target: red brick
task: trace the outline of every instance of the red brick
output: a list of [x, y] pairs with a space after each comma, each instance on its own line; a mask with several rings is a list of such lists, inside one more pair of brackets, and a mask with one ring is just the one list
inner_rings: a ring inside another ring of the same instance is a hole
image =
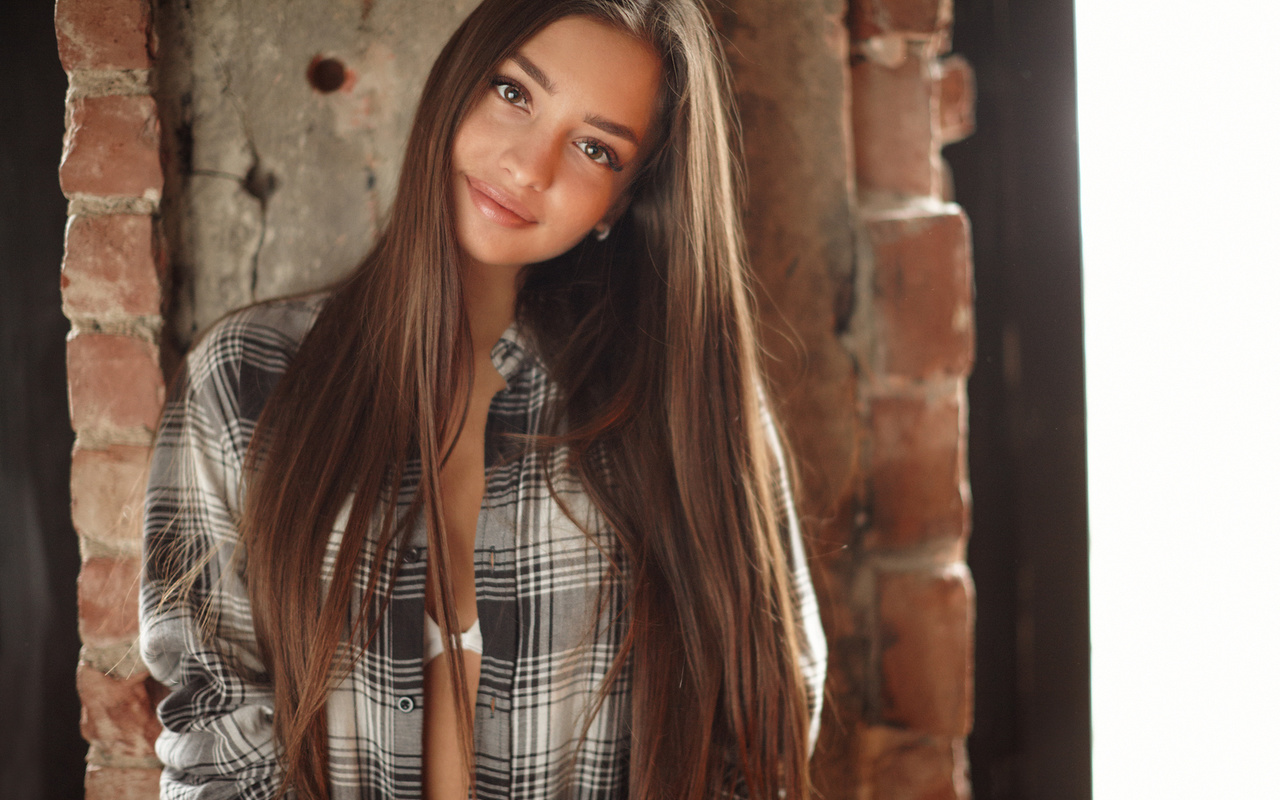
[[878, 579], [878, 609], [882, 639], [880, 717], [883, 722], [923, 733], [947, 737], [966, 737], [972, 720], [973, 616], [973, 587], [966, 566], [957, 564], [945, 569], [928, 572], [882, 573]]
[[101, 450], [76, 447], [72, 455], [70, 482], [71, 486], [71, 517], [79, 535], [98, 541], [125, 545], [140, 542], [142, 505], [149, 464], [149, 448], [117, 445]]
[[937, 79], [939, 103], [938, 137], [942, 145], [954, 143], [970, 136], [976, 128], [974, 113], [976, 81], [972, 67], [963, 56], [953, 55], [939, 61]]
[[140, 564], [138, 559], [90, 558], [82, 564], [78, 585], [78, 599], [81, 639], [88, 646], [103, 647], [130, 641], [136, 637], [138, 628], [138, 596]]
[[[154, 756], [154, 743], [161, 727], [155, 715], [148, 684], [154, 681], [144, 672], [121, 680], [104, 674], [81, 662], [77, 670], [76, 682], [82, 705], [81, 718], [81, 733], [103, 756], [145, 758]], [[110, 784], [112, 775], [102, 776], [103, 784]], [[126, 776], [115, 776], [117, 784]], [[129, 776], [138, 781], [141, 776]]]
[[967, 756], [963, 741], [959, 739], [932, 737], [880, 726], [867, 726], [859, 731], [859, 763], [866, 796], [881, 800], [966, 800], [970, 797]]
[[972, 366], [974, 347], [972, 271], [969, 225], [963, 210], [953, 205], [939, 205], [934, 209], [922, 210], [912, 209], [870, 215], [865, 221], [874, 260], [874, 302], [879, 329], [876, 338], [876, 364], [883, 374], [919, 379], [967, 376]]
[[111, 314], [144, 315], [160, 315], [160, 284], [152, 242], [152, 220], [150, 216], [120, 214], [104, 216], [73, 216], [68, 223], [62, 274], [63, 306], [65, 314], [95, 316]]
[[856, 63], [851, 70], [852, 121], [857, 184], [860, 190], [893, 193], [906, 196], [935, 196], [940, 189], [937, 163], [941, 159], [934, 141], [933, 100], [936, 82], [931, 75], [930, 64], [915, 54], [908, 54], [902, 64], [892, 68], [867, 60]]
[[868, 547], [889, 549], [909, 547], [936, 540], [964, 541], [969, 531], [969, 502], [964, 447], [966, 426], [960, 397], [955, 392], [939, 397], [880, 397], [870, 401], [870, 528], [865, 541]]
[[155, 101], [149, 96], [81, 97], [68, 103], [68, 120], [60, 173], [62, 189], [67, 196], [79, 193], [106, 196], [159, 197], [162, 181], [159, 153], [159, 129]]
[[85, 790], [85, 800], [158, 800], [161, 769], [115, 768], [90, 765], [86, 771]]
[[854, 40], [863, 40], [876, 36], [893, 33], [929, 35], [948, 29], [953, 21], [953, 0], [853, 0], [851, 7]]
[[163, 407], [164, 385], [158, 362], [158, 350], [153, 344], [130, 336], [99, 334], [79, 334], [70, 339], [67, 345], [67, 363], [72, 427], [77, 431], [106, 427], [127, 428], [145, 427], [153, 429]]
[[149, 67], [148, 42], [151, 6], [144, 0], [57, 0], [55, 8], [55, 28], [59, 54], [65, 70], [84, 69], [112, 70], [145, 69]]

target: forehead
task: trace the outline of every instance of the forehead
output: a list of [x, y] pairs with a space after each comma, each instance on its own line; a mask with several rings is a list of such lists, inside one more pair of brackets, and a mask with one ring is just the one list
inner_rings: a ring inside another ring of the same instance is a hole
[[551, 82], [558, 100], [582, 106], [583, 113], [604, 116], [640, 130], [646, 129], [654, 107], [662, 72], [661, 61], [651, 45], [618, 28], [588, 17], [572, 16], [554, 21], [530, 37], [519, 49], [519, 53], [539, 68]]

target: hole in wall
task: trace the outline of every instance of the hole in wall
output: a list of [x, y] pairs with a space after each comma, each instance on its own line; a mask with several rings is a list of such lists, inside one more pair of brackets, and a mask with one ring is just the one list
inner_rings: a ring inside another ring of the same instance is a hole
[[311, 62], [307, 71], [307, 79], [314, 89], [322, 93], [331, 93], [342, 87], [347, 77], [347, 70], [344, 64], [337, 59], [317, 55]]
[[256, 160], [241, 184], [246, 192], [265, 205], [276, 189], [278, 181], [273, 173], [265, 169]]

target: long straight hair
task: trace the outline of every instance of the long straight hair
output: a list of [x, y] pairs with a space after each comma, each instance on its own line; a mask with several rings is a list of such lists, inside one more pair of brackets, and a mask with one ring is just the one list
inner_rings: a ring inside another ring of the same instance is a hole
[[[766, 439], [765, 406], [739, 215], [738, 133], [724, 61], [705, 11], [696, 0], [485, 0], [450, 39], [427, 80], [412, 126], [397, 193], [385, 229], [352, 275], [337, 285], [262, 413], [250, 445], [242, 535], [246, 580], [259, 645], [275, 694], [274, 732], [285, 769], [282, 787], [303, 800], [329, 797], [325, 700], [366, 643], [384, 609], [370, 579], [358, 615], [350, 615], [359, 553], [373, 531], [377, 562], [394, 578], [413, 523], [424, 521], [428, 540], [428, 589], [443, 630], [459, 630], [449, 560], [471, 554], [448, 552], [440, 471], [462, 424], [457, 411], [474, 378], [450, 196], [451, 152], [457, 128], [496, 66], [545, 25], [564, 16], [584, 15], [617, 27], [652, 45], [665, 66], [656, 143], [630, 187], [631, 203], [606, 243], [588, 240], [553, 261], [527, 268], [517, 307], [560, 391], [552, 414], [562, 435], [541, 437], [542, 447], [569, 445], [572, 468], [614, 532], [628, 563], [630, 622], [606, 685], [618, 680], [629, 657], [634, 660], [629, 795], [638, 798], [705, 798], [735, 787], [754, 797], [808, 799], [806, 694], [798, 662], [798, 620], [790, 588], [778, 463]], [[461, 653], [445, 636], [459, 730], [472, 772], [471, 726]], [[349, 515], [327, 586], [321, 576], [327, 541], [349, 497]], [[406, 515], [393, 513], [399, 487], [416, 475], [421, 475]]]

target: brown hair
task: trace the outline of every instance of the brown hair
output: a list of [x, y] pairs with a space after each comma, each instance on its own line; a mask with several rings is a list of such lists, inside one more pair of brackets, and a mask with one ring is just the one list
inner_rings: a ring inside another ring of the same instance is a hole
[[[554, 261], [527, 268], [516, 313], [533, 335], [561, 392], [554, 415], [568, 433], [540, 444], [569, 444], [573, 467], [620, 541], [631, 569], [630, 624], [609, 680], [617, 680], [629, 656], [634, 657], [630, 796], [705, 799], [735, 784], [755, 797], [809, 798], [806, 694], [798, 662], [798, 635], [779, 496], [779, 466], [766, 440], [760, 371], [740, 224], [736, 120], [721, 53], [706, 14], [696, 0], [486, 0], [448, 42], [422, 91], [388, 224], [362, 263], [335, 290], [262, 413], [250, 447], [243, 535], [247, 583], [258, 641], [275, 693], [274, 728], [285, 769], [284, 786], [305, 800], [329, 795], [325, 701], [344, 665], [333, 654], [359, 651], [374, 625], [347, 630], [357, 556], [372, 526], [377, 526], [377, 562], [394, 571], [412, 523], [421, 515], [428, 531], [428, 588], [443, 629], [459, 630], [448, 558], [439, 470], [461, 425], [453, 401], [474, 379], [447, 180], [455, 131], [494, 67], [550, 21], [586, 14], [652, 43], [666, 69], [658, 139], [631, 188], [631, 204], [605, 243], [588, 239]], [[381, 513], [415, 457], [425, 466], [409, 514]], [[347, 497], [354, 496], [328, 591], [321, 584], [320, 569], [330, 531]], [[473, 709], [467, 707], [460, 652], [445, 638], [461, 735], [468, 742]], [[371, 579], [358, 620], [377, 618]]]

